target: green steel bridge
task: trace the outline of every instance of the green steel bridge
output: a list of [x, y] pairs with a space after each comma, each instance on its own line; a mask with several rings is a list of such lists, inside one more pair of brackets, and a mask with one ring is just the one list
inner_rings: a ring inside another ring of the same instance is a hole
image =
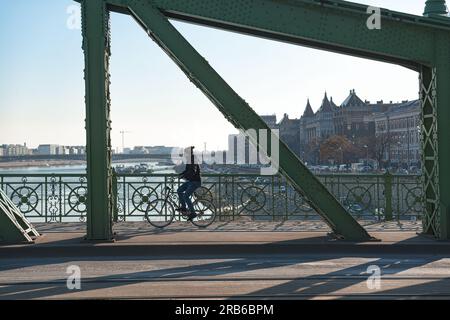
[[365, 241], [373, 239], [357, 220], [363, 216], [377, 217], [381, 219], [399, 219], [403, 216], [416, 216], [423, 222], [423, 233], [450, 240], [450, 130], [448, 124], [450, 116], [450, 20], [444, 0], [427, 0], [423, 16], [413, 15], [381, 9], [381, 29], [367, 28], [367, 22], [372, 13], [366, 5], [335, 0], [78, 0], [82, 8], [83, 49], [85, 54], [87, 164], [87, 175], [78, 177], [51, 176], [31, 177], [19, 177], [3, 176], [0, 204], [0, 235], [6, 241], [24, 241], [33, 230], [25, 216], [42, 207], [38, 214], [49, 220], [62, 218], [68, 210], [79, 213], [79, 218], [87, 219], [87, 240], [109, 241], [114, 237], [112, 226], [115, 220], [126, 219], [157, 192], [158, 186], [149, 187], [151, 183], [177, 183], [170, 176], [140, 177], [114, 176], [112, 168], [109, 74], [110, 36], [110, 11], [125, 14], [133, 18], [237, 129], [270, 130], [267, 125], [170, 23], [169, 18], [241, 33], [248, 35], [400, 65], [418, 72], [422, 115], [421, 133], [423, 154], [423, 173], [420, 177], [376, 176], [314, 176], [302, 162], [284, 143], [280, 142], [278, 160], [272, 153], [274, 146], [264, 143], [266, 138], [256, 135], [250, 139], [261, 151], [269, 155], [279, 168], [281, 176], [262, 177], [270, 180], [260, 185], [249, 177], [229, 176], [208, 177], [202, 193], [218, 202], [221, 219], [244, 212], [261, 216], [269, 212], [270, 217], [298, 215], [310, 217], [310, 211], [325, 221], [337, 236], [352, 241]]

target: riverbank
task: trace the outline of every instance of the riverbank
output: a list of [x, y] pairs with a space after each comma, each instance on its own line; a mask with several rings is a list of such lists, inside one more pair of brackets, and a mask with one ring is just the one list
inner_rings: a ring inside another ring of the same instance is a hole
[[[37, 167], [35, 168], [55, 167], [78, 166], [86, 166], [86, 160], [24, 160], [22, 161], [10, 161], [0, 162], [0, 169], [22, 169]], [[125, 159], [123, 160], [113, 160], [113, 164], [139, 163], [146, 163], [153, 162], [157, 163], [161, 161], [149, 159]], [[169, 166], [168, 164], [165, 166]]]
[[25, 161], [4, 162], [0, 162], [0, 169], [15, 169], [20, 168], [41, 167], [51, 167], [72, 166], [76, 166], [85, 165], [87, 161], [81, 160], [27, 160]]

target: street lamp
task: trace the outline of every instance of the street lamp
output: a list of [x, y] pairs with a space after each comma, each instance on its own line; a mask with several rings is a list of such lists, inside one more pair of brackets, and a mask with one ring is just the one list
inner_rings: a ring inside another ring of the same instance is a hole
[[368, 145], [364, 145], [364, 147], [366, 150], [366, 164], [368, 167], [369, 163], [369, 154]]
[[403, 163], [403, 154], [401, 149], [401, 145], [402, 145], [401, 141], [397, 141], [397, 147], [398, 145], [397, 149], [398, 157], [399, 167], [401, 167]]

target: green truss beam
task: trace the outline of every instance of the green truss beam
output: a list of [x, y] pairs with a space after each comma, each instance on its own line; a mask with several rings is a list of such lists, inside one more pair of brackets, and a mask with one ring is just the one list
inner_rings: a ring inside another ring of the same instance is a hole
[[[450, 24], [448, 19], [434, 19], [382, 9], [382, 30], [370, 30], [365, 26], [369, 15], [367, 11], [368, 6], [344, 1], [316, 0], [164, 0], [143, 0], [156, 7], [168, 17], [223, 29], [285, 42], [391, 63], [400, 64], [418, 71], [421, 64], [428, 64], [434, 60], [434, 32], [450, 32]], [[108, 0], [111, 10], [126, 13], [129, 0]], [[410, 50], [413, 44], [415, 50]]]
[[[130, 10], [133, 16], [152, 38], [173, 60], [196, 86], [205, 94], [224, 115], [233, 124], [239, 129], [247, 130], [252, 129], [258, 130], [263, 129], [270, 132], [269, 128], [257, 114], [220, 76], [209, 64], [169, 22], [161, 12], [145, 1], [130, 1]], [[284, 143], [280, 141], [279, 152], [279, 166], [281, 170], [300, 193], [305, 194], [315, 208], [337, 235], [342, 236], [347, 240], [362, 241], [372, 239], [369, 235], [343, 207], [338, 201], [326, 188], [306, 167]], [[264, 144], [258, 144], [267, 154], [271, 154], [271, 147], [265, 148]], [[256, 146], [260, 140], [256, 138], [253, 142]]]

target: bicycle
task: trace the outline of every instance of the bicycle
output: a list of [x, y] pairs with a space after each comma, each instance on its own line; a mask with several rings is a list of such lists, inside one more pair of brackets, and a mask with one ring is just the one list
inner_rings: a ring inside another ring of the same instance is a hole
[[[180, 211], [179, 202], [179, 198], [177, 193], [167, 186], [165, 189], [165, 196], [162, 198], [158, 198], [150, 202], [147, 207], [145, 214], [146, 220], [153, 226], [159, 228], [164, 228], [172, 223], [176, 215], [176, 211]], [[212, 224], [216, 217], [216, 208], [212, 202], [206, 199], [196, 198], [193, 203], [195, 211], [197, 215], [195, 218], [191, 220], [191, 223], [198, 227], [205, 228]], [[180, 213], [180, 220], [187, 220], [187, 216]]]

